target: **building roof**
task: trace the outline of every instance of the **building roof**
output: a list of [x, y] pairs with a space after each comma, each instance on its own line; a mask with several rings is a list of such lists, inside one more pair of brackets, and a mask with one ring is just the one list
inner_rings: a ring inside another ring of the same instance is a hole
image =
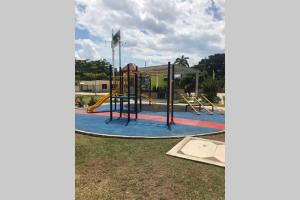
[[[139, 68], [139, 72], [143, 73], [141, 74], [154, 75], [166, 75], [168, 70], [168, 65], [166, 64], [164, 65], [160, 65], [144, 67]], [[185, 67], [178, 64], [175, 64], [174, 69], [175, 67], [175, 74], [194, 74], [200, 72], [197, 70], [189, 67]]]
[[135, 72], [137, 67], [137, 65], [133, 63], [129, 63], [123, 67], [122, 70], [123, 72], [127, 72], [127, 65], [129, 65], [129, 71], [131, 72]]

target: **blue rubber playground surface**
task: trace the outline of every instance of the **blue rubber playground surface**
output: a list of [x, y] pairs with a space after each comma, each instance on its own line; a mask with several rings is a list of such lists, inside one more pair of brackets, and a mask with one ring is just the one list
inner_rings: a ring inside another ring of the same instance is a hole
[[201, 111], [200, 115], [193, 114], [192, 112], [174, 112], [174, 119], [175, 125], [171, 125], [171, 130], [166, 125], [166, 112], [159, 112], [143, 111], [138, 113], [138, 119], [135, 121], [135, 115], [131, 113], [131, 120], [127, 125], [127, 113], [123, 113], [122, 118], [119, 118], [119, 113], [115, 111], [113, 120], [109, 122], [109, 106], [102, 106], [97, 109], [95, 113], [86, 113], [86, 109], [75, 109], [75, 128], [77, 132], [94, 135], [115, 137], [146, 138], [163, 138], [178, 137], [213, 134], [219, 132], [223, 132], [225, 127], [225, 115], [215, 111], [213, 115], [209, 115], [206, 111]]

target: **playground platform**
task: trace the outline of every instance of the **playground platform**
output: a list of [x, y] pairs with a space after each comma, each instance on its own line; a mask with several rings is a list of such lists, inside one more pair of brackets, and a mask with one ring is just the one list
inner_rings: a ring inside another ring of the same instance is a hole
[[162, 111], [143, 111], [138, 113], [138, 119], [134, 120], [135, 116], [132, 112], [131, 117], [132, 117], [131, 121], [127, 125], [127, 113], [123, 113], [123, 117], [121, 119], [117, 111], [113, 112], [114, 119], [108, 123], [109, 115], [109, 105], [104, 105], [96, 109], [95, 113], [87, 113], [85, 108], [79, 108], [75, 109], [75, 126], [76, 132], [86, 134], [102, 136], [134, 138], [168, 138], [203, 135], [213, 134], [217, 133], [224, 132], [225, 128], [225, 114], [215, 111], [213, 115], [209, 115], [206, 111], [200, 111], [201, 115], [196, 115], [191, 112], [174, 112], [174, 119], [175, 125], [171, 125], [171, 129], [168, 129], [166, 125], [166, 113]]

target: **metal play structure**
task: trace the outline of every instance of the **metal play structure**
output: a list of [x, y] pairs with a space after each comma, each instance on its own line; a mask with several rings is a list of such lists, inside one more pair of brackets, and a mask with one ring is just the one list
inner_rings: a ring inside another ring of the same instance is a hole
[[[94, 105], [87, 107], [87, 112], [91, 113], [95, 112], [95, 109], [101, 106], [105, 101], [109, 99], [110, 104], [109, 117], [108, 123], [113, 120], [113, 111], [118, 111], [119, 118], [127, 117], [127, 125], [131, 120], [133, 114], [136, 121], [138, 118], [138, 113], [142, 111], [143, 107], [142, 98], [148, 99], [150, 105], [152, 103], [151, 92], [151, 85], [150, 83], [149, 95], [143, 93], [142, 88], [142, 79], [150, 76], [145, 73], [139, 72], [139, 67], [133, 63], [129, 63], [124, 67], [119, 69], [119, 76], [113, 76], [112, 71], [112, 65], [110, 65], [110, 71], [109, 76], [110, 84], [109, 93], [101, 98]], [[174, 123], [174, 65], [171, 65], [168, 61], [167, 80], [167, 87], [166, 124], [168, 128], [171, 128], [171, 125], [176, 123]]]

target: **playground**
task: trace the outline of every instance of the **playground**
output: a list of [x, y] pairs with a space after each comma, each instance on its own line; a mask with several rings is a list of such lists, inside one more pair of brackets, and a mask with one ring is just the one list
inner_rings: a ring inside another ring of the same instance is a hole
[[[166, 68], [157, 72], [153, 70], [140, 72], [138, 66], [132, 63], [128, 64], [122, 68], [120, 66], [118, 76], [112, 76], [112, 68], [110, 65], [110, 84], [109, 93], [101, 97], [96, 103], [85, 108], [79, 108], [75, 109], [75, 123], [76, 131], [84, 134], [115, 137], [142, 138], [169, 138], [191, 136], [206, 135], [224, 132], [225, 127], [224, 123], [225, 119], [224, 111], [221, 111], [202, 94], [197, 94], [191, 98], [184, 93], [177, 94], [174, 92], [175, 72], [183, 70], [169, 63]], [[167, 83], [166, 100], [163, 102], [157, 102], [152, 97], [151, 92], [151, 82], [148, 77], [154, 74], [164, 74], [167, 78]]]
[[[140, 67], [133, 63], [129, 63], [121, 67], [121, 61], [117, 70], [115, 67], [113, 58], [106, 73], [108, 82], [106, 89], [107, 93], [96, 94], [96, 80], [94, 93], [82, 95], [75, 112], [76, 146], [76, 199], [224, 199], [225, 188], [224, 184], [225, 150], [225, 108], [219, 105], [215, 105], [199, 88], [200, 79], [199, 70], [169, 62], [161, 65], [145, 67]], [[194, 92], [187, 90], [180, 84], [183, 78], [191, 75], [196, 78], [190, 79], [195, 86]], [[114, 45], [112, 47], [114, 53]]]

